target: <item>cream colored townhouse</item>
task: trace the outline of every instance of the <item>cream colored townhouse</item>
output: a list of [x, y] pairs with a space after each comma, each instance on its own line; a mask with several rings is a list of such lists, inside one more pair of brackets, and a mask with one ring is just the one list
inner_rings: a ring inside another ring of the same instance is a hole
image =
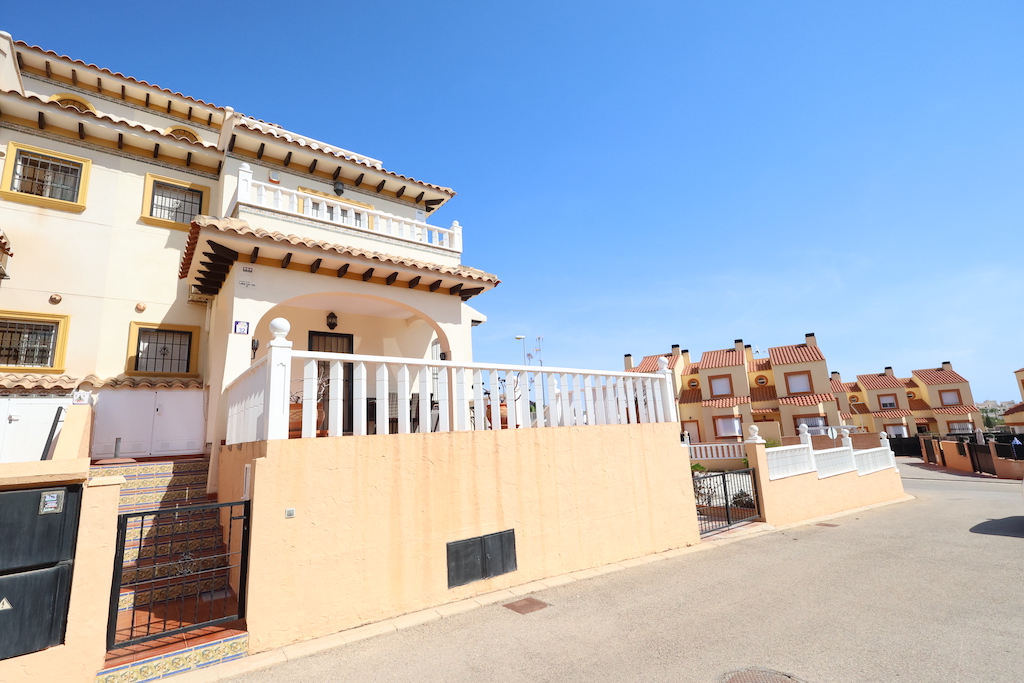
[[1003, 417], [1004, 422], [1013, 434], [1024, 434], [1024, 367], [1014, 372], [1017, 387], [1021, 394], [1022, 402], [1015, 404], [1004, 412]]

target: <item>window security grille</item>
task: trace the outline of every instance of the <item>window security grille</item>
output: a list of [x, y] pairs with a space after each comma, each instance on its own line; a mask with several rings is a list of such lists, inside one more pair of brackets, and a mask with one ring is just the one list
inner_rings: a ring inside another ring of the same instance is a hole
[[18, 367], [53, 367], [55, 355], [57, 335], [57, 323], [51, 323], [10, 320], [0, 320], [0, 364]]
[[152, 217], [182, 223], [189, 223], [197, 215], [201, 214], [202, 199], [203, 195], [201, 191], [168, 184], [158, 181], [154, 183], [150, 213]]
[[135, 371], [150, 372], [185, 373], [190, 371], [189, 364], [192, 338], [192, 332], [152, 329], [140, 329], [139, 333], [135, 367]]
[[447, 543], [448, 587], [452, 588], [479, 580], [511, 572], [517, 570], [514, 529], [455, 542]]
[[17, 152], [11, 190], [19, 192], [70, 202], [77, 202], [82, 170], [81, 164], [53, 157], [20, 150]]

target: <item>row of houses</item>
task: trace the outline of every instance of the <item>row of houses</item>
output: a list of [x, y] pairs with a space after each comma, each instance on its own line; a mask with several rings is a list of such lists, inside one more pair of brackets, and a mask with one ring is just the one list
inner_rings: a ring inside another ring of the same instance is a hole
[[[813, 333], [808, 333], [801, 344], [768, 348], [767, 357], [756, 357], [750, 345], [737, 338], [732, 348], [702, 352], [699, 360], [691, 361], [690, 352], [674, 345], [668, 354], [646, 356], [635, 366], [631, 355], [625, 355], [625, 370], [646, 373], [657, 367], [658, 358], [666, 358], [679, 390], [677, 398], [681, 427], [691, 442], [741, 441], [747, 425], [757, 425], [764, 436], [779, 439], [797, 437], [800, 424], [807, 425], [813, 435], [825, 433], [829, 427], [846, 428], [905, 437], [919, 433], [968, 434], [984, 426], [981, 413], [975, 403], [968, 380], [954, 371], [950, 362], [943, 362], [939, 367], [913, 370], [910, 377], [897, 377], [890, 366], [879, 373], [856, 375], [856, 381], [845, 382], [838, 372], [828, 370], [826, 359]], [[1015, 415], [1024, 416], [1024, 403], [1007, 411], [1008, 425]]]

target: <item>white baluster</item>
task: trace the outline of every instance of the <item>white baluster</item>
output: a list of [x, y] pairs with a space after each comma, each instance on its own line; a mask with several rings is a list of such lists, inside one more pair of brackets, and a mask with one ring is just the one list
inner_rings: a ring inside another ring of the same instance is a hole
[[289, 192], [288, 197], [288, 211], [292, 213], [298, 213], [298, 199], [296, 194], [292, 192]]
[[544, 413], [545, 401], [544, 394], [546, 377], [546, 373], [539, 372], [535, 372], [533, 385], [534, 391], [534, 398], [536, 421], [536, 427], [541, 428], [548, 426]]
[[367, 384], [367, 369], [364, 362], [355, 362], [353, 366], [353, 435], [367, 435], [367, 403], [368, 399]]
[[273, 208], [280, 209], [282, 206], [282, 192], [280, 188], [275, 188], [273, 194], [273, 202], [272, 204]]
[[334, 360], [330, 362], [329, 377], [328, 418], [328, 435], [334, 437], [343, 435], [344, 398], [343, 383], [343, 365], [341, 361]]
[[390, 434], [389, 370], [385, 363], [379, 363], [376, 370], [376, 390], [375, 403], [376, 407], [375, 434]]
[[493, 369], [488, 371], [488, 385], [490, 393], [490, 422], [492, 431], [501, 429], [500, 406], [501, 399], [500, 392], [500, 385], [498, 377], [498, 371]]
[[256, 201], [255, 203], [261, 206], [265, 206], [267, 201], [266, 190], [265, 186], [261, 184], [256, 188]]
[[455, 386], [455, 431], [468, 431], [469, 427], [469, 413], [468, 390], [466, 384], [465, 369], [460, 367], [454, 370], [455, 374], [454, 382]]
[[431, 416], [430, 377], [429, 368], [425, 366], [418, 371], [419, 415], [419, 427], [418, 431], [421, 433], [427, 433], [431, 431]]
[[515, 398], [517, 417], [517, 424], [518, 428], [532, 428], [532, 423], [529, 407], [529, 381], [528, 372], [524, 371], [516, 371], [517, 390]]
[[318, 375], [317, 362], [311, 359], [304, 361], [304, 372], [302, 386], [302, 403], [301, 416], [302, 424], [301, 428], [302, 438], [316, 437], [317, 419], [317, 379]]
[[276, 318], [270, 322], [270, 330], [273, 336], [268, 349], [265, 400], [268, 407], [264, 423], [265, 434], [261, 435], [261, 439], [272, 440], [288, 438], [289, 403], [290, 392], [292, 343], [285, 338], [290, 330], [290, 324], [285, 318]]
[[636, 392], [636, 379], [631, 377], [629, 378], [624, 378], [625, 386], [626, 401], [627, 419], [629, 423], [634, 424], [639, 423], [639, 417], [637, 413], [637, 408], [638, 398]]
[[397, 409], [398, 433], [403, 434], [407, 434], [411, 432], [411, 409], [410, 400], [411, 396], [410, 375], [408, 365], [404, 364], [399, 366], [397, 381], [398, 404]]
[[561, 393], [559, 390], [559, 378], [557, 374], [547, 374], [548, 421], [549, 426], [564, 426], [564, 421], [561, 410]]
[[437, 398], [438, 404], [438, 432], [446, 432], [450, 431], [450, 402], [449, 379], [449, 367], [439, 367], [438, 376]]
[[652, 421], [650, 413], [650, 408], [648, 386], [646, 380], [642, 378], [639, 378], [635, 380], [637, 395], [637, 413], [638, 423], [648, 423]]
[[473, 394], [473, 428], [476, 430], [482, 430], [486, 429], [486, 409], [484, 401], [483, 371], [477, 369], [472, 371], [473, 384], [472, 388]]

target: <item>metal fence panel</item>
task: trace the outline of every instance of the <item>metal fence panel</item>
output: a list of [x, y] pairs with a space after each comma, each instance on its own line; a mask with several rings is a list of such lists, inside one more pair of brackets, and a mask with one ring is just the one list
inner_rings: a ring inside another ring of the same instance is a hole
[[704, 535], [727, 528], [738, 523], [755, 519], [760, 516], [758, 498], [752, 468], [727, 472], [693, 473], [693, 483], [698, 515], [700, 534]]

